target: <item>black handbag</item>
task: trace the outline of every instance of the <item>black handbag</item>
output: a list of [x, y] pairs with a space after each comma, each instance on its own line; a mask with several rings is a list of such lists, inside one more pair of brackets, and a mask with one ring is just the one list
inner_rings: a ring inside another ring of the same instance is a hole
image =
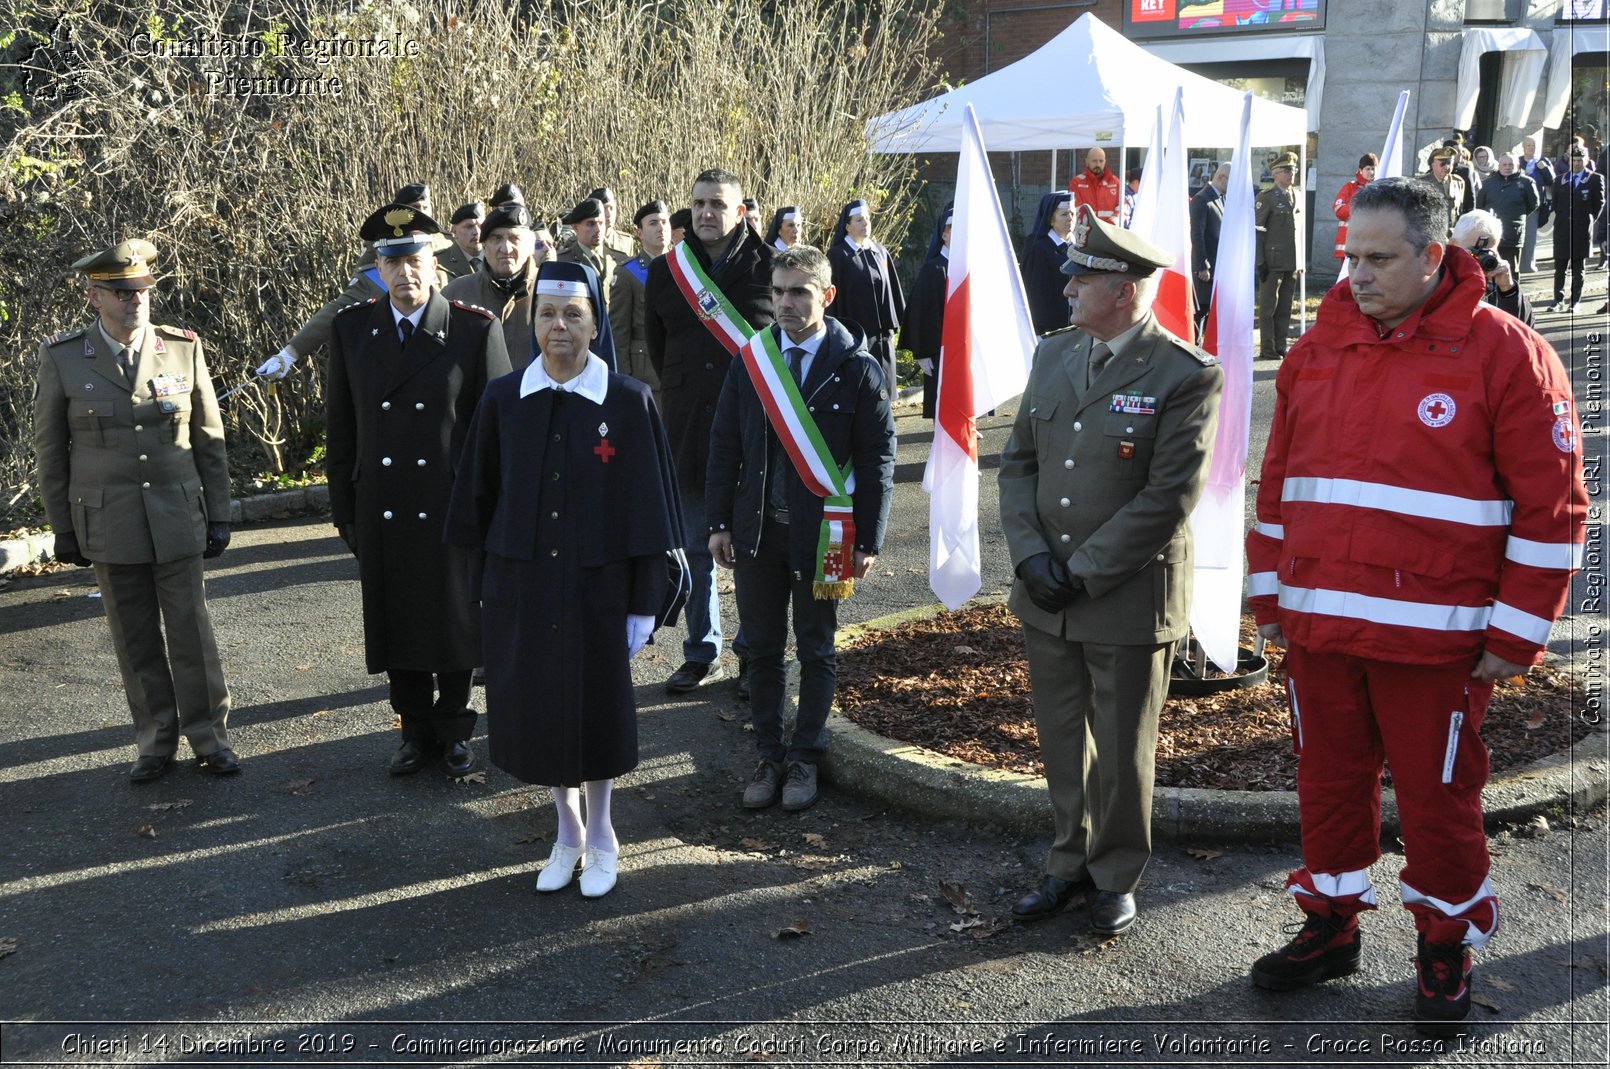
[[680, 548], [666, 550], [667, 589], [658, 614], [657, 627], [667, 627], [675, 625], [691, 593], [691, 573], [684, 549]]

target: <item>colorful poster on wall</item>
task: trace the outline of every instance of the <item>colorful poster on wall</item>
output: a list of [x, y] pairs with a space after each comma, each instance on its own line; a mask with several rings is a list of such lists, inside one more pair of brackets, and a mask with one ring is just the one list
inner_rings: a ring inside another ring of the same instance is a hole
[[1139, 38], [1234, 34], [1254, 32], [1293, 32], [1323, 30], [1325, 23], [1326, 0], [1125, 0], [1123, 27], [1126, 37]]

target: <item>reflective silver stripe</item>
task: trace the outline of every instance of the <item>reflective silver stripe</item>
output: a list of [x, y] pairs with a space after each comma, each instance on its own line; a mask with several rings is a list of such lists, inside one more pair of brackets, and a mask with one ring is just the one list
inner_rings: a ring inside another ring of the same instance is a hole
[[1506, 631], [1539, 646], [1547, 643], [1552, 626], [1552, 621], [1520, 610], [1502, 601], [1495, 603], [1492, 608], [1490, 626]]
[[1515, 505], [1509, 500], [1474, 499], [1363, 481], [1309, 477], [1288, 477], [1283, 484], [1282, 500], [1287, 501], [1350, 506], [1380, 510], [1418, 517], [1442, 520], [1476, 526], [1508, 526]]
[[1451, 714], [1441, 778], [1442, 784], [1451, 784], [1453, 780], [1453, 773], [1458, 751], [1460, 729], [1464, 720], [1464, 713], [1455, 709]]
[[1274, 595], [1279, 592], [1279, 587], [1277, 573], [1271, 572], [1250, 573], [1247, 578], [1247, 596], [1261, 596]]
[[1282, 525], [1270, 524], [1259, 522], [1254, 525], [1254, 531], [1260, 534], [1275, 540], [1283, 540], [1284, 536], [1284, 529]]
[[1303, 735], [1300, 709], [1295, 687], [1295, 683], [1288, 672], [1288, 696], [1291, 710], [1291, 714], [1296, 740], [1296, 745], [1299, 751], [1303, 748]]
[[1556, 569], [1580, 569], [1583, 561], [1583, 543], [1553, 543], [1539, 542], [1521, 538], [1512, 534], [1506, 543], [1505, 556], [1510, 560], [1533, 567]]
[[1303, 588], [1280, 584], [1279, 603], [1282, 608], [1300, 612], [1362, 620], [1375, 623], [1450, 632], [1483, 630], [1495, 612], [1494, 607], [1446, 605], [1395, 600], [1336, 590]]

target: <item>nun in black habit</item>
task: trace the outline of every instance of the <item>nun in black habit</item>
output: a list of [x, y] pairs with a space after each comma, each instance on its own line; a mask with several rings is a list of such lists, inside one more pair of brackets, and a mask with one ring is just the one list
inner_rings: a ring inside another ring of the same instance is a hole
[[939, 217], [923, 263], [916, 278], [901, 335], [901, 346], [912, 353], [923, 373], [923, 417], [931, 420], [935, 418], [945, 301], [947, 296], [949, 247], [953, 208], [948, 204]]
[[764, 237], [765, 244], [776, 250], [782, 251], [804, 241], [804, 217], [799, 207], [793, 205], [778, 208]]
[[834, 318], [858, 326], [866, 336], [868, 350], [883, 368], [886, 387], [892, 392], [897, 389], [894, 339], [906, 314], [905, 293], [888, 251], [871, 238], [870, 208], [865, 200], [854, 200], [842, 208], [828, 251], [836, 295], [833, 311]]
[[[615, 885], [619, 845], [610, 819], [611, 784], [638, 763], [636, 712], [629, 661], [652, 636], [667, 589], [667, 551], [681, 547], [682, 520], [670, 449], [649, 388], [611, 370], [599, 348], [611, 344], [597, 275], [584, 263], [542, 263], [533, 290], [533, 361], [522, 371], [491, 382], [478, 408], [457, 476], [446, 528], [447, 541], [482, 551], [485, 559], [479, 585], [484, 649], [490, 760], [520, 781], [552, 787], [559, 823], [554, 845], [536, 886], [542, 892], [568, 886], [581, 859], [581, 894], [598, 898]], [[585, 789], [587, 815], [583, 818], [577, 788]]]
[[1063, 291], [1068, 278], [1060, 271], [1066, 259], [1067, 246], [1073, 223], [1073, 193], [1064, 190], [1050, 192], [1042, 196], [1021, 262], [1022, 273], [1034, 331], [1041, 335], [1067, 327], [1069, 323], [1069, 304]]

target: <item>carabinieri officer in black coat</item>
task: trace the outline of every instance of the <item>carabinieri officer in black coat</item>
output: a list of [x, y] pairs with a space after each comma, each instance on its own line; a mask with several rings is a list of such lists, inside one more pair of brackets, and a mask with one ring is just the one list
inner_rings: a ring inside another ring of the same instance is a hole
[[379, 209], [362, 224], [361, 236], [373, 244], [386, 294], [338, 312], [333, 325], [327, 424], [327, 467], [334, 524], [360, 564], [367, 671], [389, 675], [391, 704], [401, 720], [403, 742], [389, 763], [394, 776], [414, 772], [439, 752], [452, 775], [467, 775], [476, 761], [469, 744], [477, 714], [468, 707], [473, 669], [482, 663], [478, 614], [469, 590], [467, 554], [443, 543], [443, 527], [456, 465], [476, 406], [488, 381], [511, 371], [501, 326], [490, 311], [446, 299], [436, 289], [431, 237], [442, 228], [417, 208], [395, 203]]

